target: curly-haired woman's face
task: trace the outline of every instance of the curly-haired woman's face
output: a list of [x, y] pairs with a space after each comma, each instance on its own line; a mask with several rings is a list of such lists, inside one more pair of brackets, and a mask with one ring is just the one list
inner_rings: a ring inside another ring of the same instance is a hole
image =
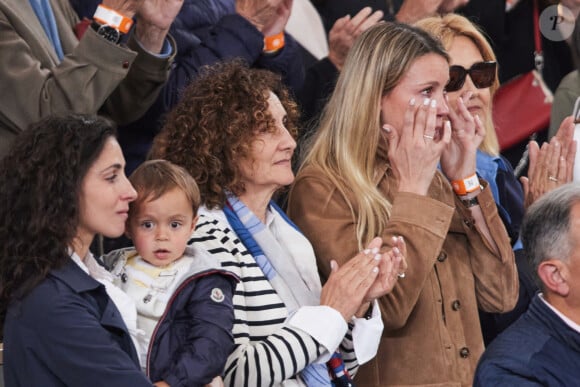
[[245, 192], [241, 197], [261, 197], [265, 194], [273, 195], [276, 190], [293, 182], [294, 176], [291, 165], [292, 156], [296, 146], [296, 142], [285, 127], [286, 117], [286, 112], [278, 97], [270, 92], [269, 103], [269, 112], [275, 121], [277, 129], [275, 132], [257, 134], [251, 145], [249, 157], [239, 162], [242, 175], [242, 180], [245, 186]]
[[106, 142], [100, 155], [89, 169], [82, 183], [80, 194], [79, 225], [77, 229], [77, 237], [88, 246], [96, 234], [101, 234], [108, 237], [117, 237], [123, 234], [128, 214], [129, 203], [137, 198], [137, 194], [124, 173], [125, 161], [120, 146], [115, 138], [110, 137]]

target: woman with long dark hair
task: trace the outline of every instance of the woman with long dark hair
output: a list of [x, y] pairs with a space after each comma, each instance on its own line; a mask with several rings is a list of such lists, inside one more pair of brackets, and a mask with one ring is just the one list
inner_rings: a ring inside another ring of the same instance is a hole
[[129, 203], [136, 198], [136, 193], [123, 172], [125, 162], [111, 123], [103, 118], [81, 116], [47, 117], [16, 138], [10, 152], [0, 163], [0, 220], [0, 318], [4, 343], [4, 375], [7, 386], [152, 386], [140, 369], [137, 356], [128, 329], [133, 317], [126, 296], [110, 282], [109, 274], [98, 264], [88, 249], [96, 234], [118, 238], [124, 231]]

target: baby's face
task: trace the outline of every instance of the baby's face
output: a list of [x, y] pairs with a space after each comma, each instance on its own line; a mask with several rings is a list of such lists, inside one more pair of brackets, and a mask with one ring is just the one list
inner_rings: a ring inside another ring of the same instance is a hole
[[156, 199], [143, 201], [132, 215], [128, 226], [128, 233], [135, 245], [136, 250], [143, 259], [156, 266], [165, 267], [182, 256], [195, 225], [197, 219], [185, 194], [180, 188], [174, 188]]

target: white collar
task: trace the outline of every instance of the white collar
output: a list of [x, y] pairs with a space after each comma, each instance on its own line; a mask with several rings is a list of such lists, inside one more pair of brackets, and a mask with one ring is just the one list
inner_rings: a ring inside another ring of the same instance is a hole
[[577, 332], [580, 333], [580, 325], [576, 323], [562, 313], [552, 305], [544, 299], [543, 294], [544, 293], [539, 293], [539, 296], [542, 301], [559, 317], [571, 328]]

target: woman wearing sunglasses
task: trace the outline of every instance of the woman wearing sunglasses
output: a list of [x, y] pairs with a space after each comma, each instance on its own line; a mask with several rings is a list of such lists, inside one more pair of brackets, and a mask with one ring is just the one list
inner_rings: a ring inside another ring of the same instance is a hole
[[[500, 215], [514, 246], [520, 285], [518, 303], [511, 312], [499, 314], [480, 311], [480, 321], [485, 344], [487, 345], [502, 331], [518, 318], [526, 309], [537, 288], [520, 244], [516, 244], [524, 211], [524, 194], [521, 184], [515, 177], [510, 163], [500, 155], [498, 142], [492, 119], [492, 98], [498, 87], [496, 57], [491, 47], [478, 28], [465, 17], [453, 13], [442, 17], [430, 17], [417, 22], [417, 26], [440, 38], [450, 57], [449, 82], [446, 87], [448, 100], [452, 105], [459, 98], [466, 100], [466, 106], [471, 113], [481, 117], [487, 133], [477, 152], [477, 174], [488, 182], [494, 197]], [[553, 150], [546, 147], [542, 152], [546, 155]], [[543, 178], [546, 182], [547, 173]]]
[[362, 366], [355, 380], [356, 386], [419, 385], [471, 386], [475, 367], [484, 347], [478, 316], [478, 305], [489, 312], [511, 311], [517, 300], [517, 273], [509, 239], [498, 213], [489, 184], [476, 176], [476, 151], [486, 134], [482, 120], [469, 111], [469, 98], [464, 97], [448, 103], [445, 97], [445, 87], [449, 80], [449, 58], [440, 42], [419, 28], [399, 23], [381, 23], [364, 32], [352, 47], [321, 120], [319, 129], [289, 195], [289, 215], [313, 244], [323, 278], [329, 275], [329, 262], [333, 259], [342, 264], [374, 235], [383, 236], [385, 252], [392, 235], [403, 235], [407, 248], [407, 269], [390, 294], [378, 298], [385, 327], [376, 358]]
[[442, 17], [429, 17], [415, 24], [440, 39], [450, 57], [449, 81], [446, 87], [448, 102], [454, 105], [459, 98], [466, 100], [466, 106], [471, 113], [480, 117], [485, 127], [485, 136], [477, 152], [477, 174], [489, 183], [501, 217], [510, 237], [512, 244], [516, 243], [524, 210], [524, 195], [520, 184], [515, 177], [510, 163], [500, 155], [498, 141], [492, 119], [492, 97], [499, 86], [496, 57], [490, 45], [478, 29], [465, 17], [455, 14], [449, 14]]

